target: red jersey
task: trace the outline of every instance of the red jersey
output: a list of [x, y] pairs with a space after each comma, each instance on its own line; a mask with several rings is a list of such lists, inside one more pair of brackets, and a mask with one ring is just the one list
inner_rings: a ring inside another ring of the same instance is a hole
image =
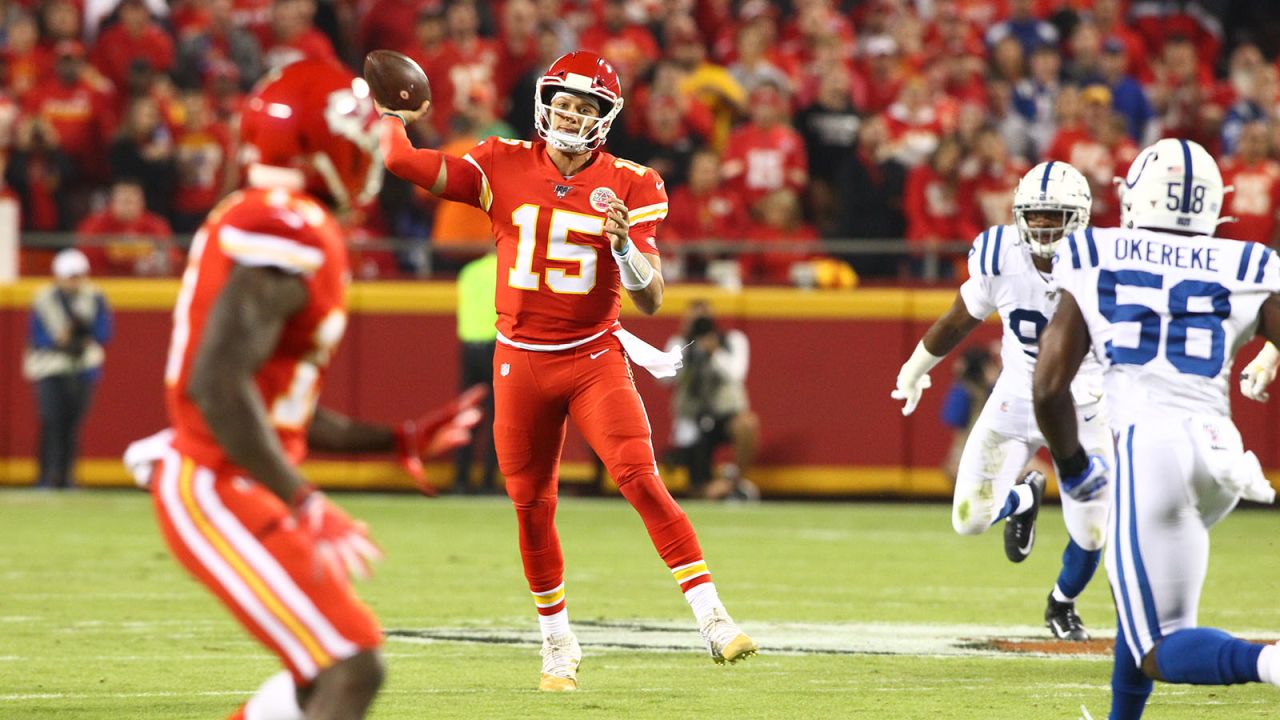
[[1234, 186], [1234, 192], [1226, 195], [1222, 215], [1237, 218], [1236, 222], [1223, 225], [1220, 229], [1224, 236], [1234, 239], [1253, 241], [1269, 246], [1277, 232], [1277, 211], [1280, 206], [1280, 164], [1270, 158], [1247, 163], [1233, 156], [1220, 161], [1224, 185]]
[[256, 372], [255, 381], [287, 456], [296, 465], [307, 453], [306, 437], [327, 365], [346, 328], [345, 297], [349, 274], [343, 233], [329, 211], [305, 194], [284, 190], [251, 189], [234, 193], [216, 207], [194, 237], [177, 304], [165, 373], [167, 406], [170, 423], [176, 432], [173, 448], [216, 471], [243, 472], [232, 465], [210, 431], [200, 411], [185, 392], [207, 318], [234, 265], [273, 267], [304, 279], [309, 295], [307, 305], [287, 320], [273, 353]]
[[974, 221], [978, 227], [986, 227], [1009, 224], [1012, 217], [1012, 206], [1015, 190], [1023, 175], [1030, 169], [1027, 163], [1019, 158], [1010, 158], [1000, 165], [980, 168], [975, 174], [966, 181], [966, 187], [962, 188], [961, 194], [969, 197]]
[[489, 214], [497, 247], [498, 275], [496, 299], [499, 333], [512, 341], [537, 345], [557, 345], [575, 342], [606, 331], [618, 321], [621, 279], [604, 228], [607, 198], [615, 196], [628, 206], [631, 221], [630, 238], [642, 253], [657, 254], [656, 229], [668, 212], [668, 200], [663, 181], [654, 170], [597, 150], [591, 163], [572, 178], [564, 178], [552, 163], [544, 143], [491, 138], [474, 147], [464, 158], [482, 171], [467, 198], [455, 198], [483, 208]]
[[174, 65], [175, 49], [173, 39], [157, 23], [150, 23], [137, 37], [131, 36], [121, 24], [113, 25], [102, 32], [94, 48], [91, 59], [93, 64], [120, 90], [126, 88], [131, 65], [136, 61], [143, 60], [158, 74], [164, 74]]
[[105, 159], [102, 150], [108, 143], [113, 129], [111, 99], [81, 80], [74, 85], [66, 86], [58, 82], [45, 83], [32, 89], [24, 98], [25, 112], [41, 116], [49, 121], [57, 132], [60, 146], [72, 158], [105, 173]]
[[747, 227], [750, 215], [737, 194], [722, 188], [718, 188], [703, 194], [694, 194], [687, 185], [676, 189], [671, 193], [670, 202], [671, 211], [667, 219], [666, 227], [673, 240], [687, 242], [715, 239], [728, 240], [740, 237]]
[[1138, 153], [1138, 147], [1126, 136], [1110, 146], [1101, 143], [1085, 130], [1077, 129], [1064, 129], [1057, 134], [1046, 154], [1046, 158], [1067, 162], [1077, 169], [1089, 182], [1093, 197], [1090, 224], [1099, 227], [1114, 227], [1120, 224], [1120, 211], [1119, 202], [1113, 190], [1112, 178], [1121, 175]]
[[808, 170], [807, 157], [803, 139], [795, 129], [786, 124], [764, 129], [750, 124], [733, 132], [728, 142], [722, 167], [728, 187], [740, 193], [748, 206], [770, 192], [784, 188], [801, 189], [807, 180]]
[[225, 164], [230, 153], [230, 134], [225, 125], [218, 123], [199, 130], [180, 130], [175, 140], [174, 158], [178, 176], [173, 201], [174, 210], [184, 213], [203, 213], [212, 208], [218, 199], [221, 189]]

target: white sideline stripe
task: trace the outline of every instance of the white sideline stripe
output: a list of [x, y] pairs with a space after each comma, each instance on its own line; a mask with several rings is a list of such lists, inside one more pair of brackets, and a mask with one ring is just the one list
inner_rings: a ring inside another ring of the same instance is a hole
[[316, 664], [294, 635], [284, 627], [262, 604], [260, 600], [219, 554], [207, 542], [196, 528], [186, 512], [179, 494], [179, 473], [183, 459], [176, 451], [168, 451], [164, 459], [165, 471], [160, 484], [162, 504], [186, 546], [238, 603], [242, 609], [261, 626], [264, 631], [277, 642], [304, 676], [314, 677], [318, 670]]
[[220, 533], [251, 566], [280, 600], [316, 637], [329, 655], [337, 662], [358, 653], [358, 648], [335, 628], [273, 557], [239, 521], [221, 501], [214, 488], [214, 473], [202, 468], [197, 471], [195, 490], [197, 501]]

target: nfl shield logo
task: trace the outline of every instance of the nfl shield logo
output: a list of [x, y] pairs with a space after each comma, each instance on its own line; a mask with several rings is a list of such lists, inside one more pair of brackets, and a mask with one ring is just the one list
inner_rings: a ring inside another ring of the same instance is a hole
[[503, 363], [500, 367], [500, 375], [504, 377], [508, 376], [510, 372], [510, 363]]
[[570, 186], [557, 184], [554, 188], [554, 191], [558, 198], [563, 199], [572, 188]]

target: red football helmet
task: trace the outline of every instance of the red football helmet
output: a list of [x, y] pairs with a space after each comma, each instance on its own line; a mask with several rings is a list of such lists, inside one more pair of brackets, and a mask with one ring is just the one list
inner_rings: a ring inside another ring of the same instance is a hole
[[248, 168], [248, 185], [260, 187], [285, 187], [304, 191], [329, 199], [339, 208], [363, 206], [374, 198], [381, 187], [384, 169], [376, 132], [377, 115], [366, 82], [333, 61], [304, 59], [272, 72], [260, 82], [247, 101], [241, 119], [242, 163]]
[[[613, 66], [597, 54], [587, 51], [575, 51], [562, 56], [554, 62], [536, 83], [535, 100], [535, 126], [539, 136], [557, 149], [574, 154], [594, 150], [604, 143], [612, 123], [623, 107], [623, 98], [619, 79]], [[600, 103], [600, 114], [599, 118], [552, 109], [550, 105], [553, 97], [561, 91], [592, 97]], [[552, 112], [577, 117], [580, 124], [577, 134], [552, 129]]]

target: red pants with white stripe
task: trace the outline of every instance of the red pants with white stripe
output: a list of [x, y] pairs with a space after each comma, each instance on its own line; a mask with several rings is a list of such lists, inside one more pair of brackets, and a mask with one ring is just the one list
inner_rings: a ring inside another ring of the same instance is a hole
[[495, 405], [494, 436], [500, 468], [507, 481], [507, 491], [514, 504], [519, 524], [519, 541], [526, 577], [534, 594], [559, 587], [563, 576], [563, 558], [554, 523], [560, 458], [566, 430], [566, 420], [570, 416], [606, 467], [623, 495], [639, 513], [658, 552], [670, 569], [702, 560], [702, 554], [693, 527], [658, 476], [648, 419], [640, 396], [635, 387], [629, 362], [616, 336], [608, 334], [577, 348], [551, 352], [525, 351], [499, 343], [495, 353], [494, 394]]
[[348, 578], [323, 570], [316, 557], [312, 537], [295, 526], [287, 506], [263, 485], [245, 478], [218, 474], [171, 449], [157, 465], [151, 490], [161, 529], [175, 557], [231, 610], [240, 623], [281, 659], [300, 687], [307, 686], [320, 672], [338, 662], [381, 644], [381, 630], [371, 611], [356, 596]]

